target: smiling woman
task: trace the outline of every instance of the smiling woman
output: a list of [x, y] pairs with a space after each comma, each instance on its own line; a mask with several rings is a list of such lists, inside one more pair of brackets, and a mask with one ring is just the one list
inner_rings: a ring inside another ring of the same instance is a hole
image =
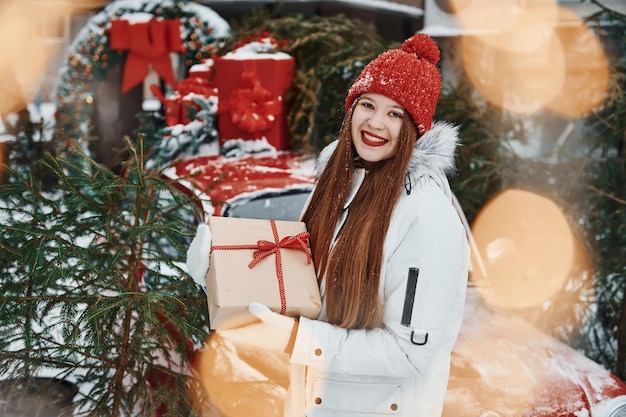
[[[438, 64], [439, 51], [433, 39], [419, 33], [405, 41], [400, 48], [384, 52], [366, 66], [350, 88], [345, 101], [346, 115], [338, 138], [321, 152], [318, 159], [316, 184], [302, 217], [310, 234], [311, 249], [322, 298], [322, 311], [316, 319], [301, 317], [297, 320], [273, 312], [255, 303], [250, 304], [250, 311], [262, 322], [233, 329], [215, 331], [212, 335], [235, 343], [289, 354], [289, 385], [286, 395], [284, 415], [289, 417], [320, 416], [345, 417], [355, 415], [381, 416], [391, 414], [404, 417], [441, 415], [449, 372], [451, 351], [461, 326], [467, 278], [469, 250], [465, 230], [453, 205], [447, 175], [454, 170], [454, 153], [458, 140], [457, 129], [446, 123], [432, 121], [441, 86]], [[205, 258], [191, 255], [187, 265], [200, 264]], [[259, 333], [271, 336], [271, 341], [258, 337]]]

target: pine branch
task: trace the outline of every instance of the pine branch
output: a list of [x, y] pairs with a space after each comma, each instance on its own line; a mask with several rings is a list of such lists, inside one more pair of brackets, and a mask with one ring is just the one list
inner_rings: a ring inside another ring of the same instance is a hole
[[[90, 392], [77, 400], [81, 415], [121, 415], [140, 404], [143, 409], [142, 414], [148, 415], [158, 406], [149, 390], [156, 390], [159, 398], [175, 409], [189, 408], [192, 401], [185, 392], [151, 386], [147, 383], [155, 369], [169, 363], [174, 367], [166, 372], [182, 381], [188, 379], [176, 363], [182, 358], [182, 366], [187, 360], [187, 342], [201, 343], [207, 335], [206, 299], [186, 273], [173, 263], [184, 258], [184, 250], [188, 246], [197, 209], [192, 198], [179, 192], [172, 180], [164, 179], [163, 172], [145, 169], [143, 142], [128, 142], [131, 158], [126, 162], [123, 175], [118, 175], [94, 161], [76, 147], [65, 157], [46, 154], [40, 162], [55, 176], [56, 186], [49, 192], [38, 186], [38, 180], [24, 170], [10, 170], [9, 183], [0, 189], [0, 211], [4, 227], [0, 231], [0, 273], [9, 278], [0, 283], [0, 345], [2, 349], [0, 369], [14, 376], [36, 374], [40, 368], [53, 368], [61, 376], [92, 386]], [[164, 275], [160, 264], [179, 272], [178, 276]], [[174, 388], [182, 389], [182, 384], [174, 384]], [[128, 380], [139, 385], [128, 386]], [[164, 326], [164, 319], [172, 326]]]

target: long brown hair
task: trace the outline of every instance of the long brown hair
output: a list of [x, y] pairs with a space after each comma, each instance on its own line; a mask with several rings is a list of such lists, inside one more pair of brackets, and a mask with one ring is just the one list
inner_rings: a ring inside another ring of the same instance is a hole
[[379, 287], [382, 262], [383, 245], [392, 213], [402, 190], [409, 163], [417, 137], [417, 130], [409, 114], [405, 112], [400, 133], [399, 149], [394, 157], [368, 167], [369, 171], [350, 206], [348, 216], [331, 250], [333, 235], [349, 190], [354, 170], [361, 165], [352, 142], [351, 133], [351, 117], [358, 98], [344, 118], [337, 146], [319, 177], [317, 186], [303, 218], [311, 234], [311, 244], [315, 266], [319, 276], [326, 279], [325, 297], [328, 322], [344, 328], [363, 328], [370, 329], [381, 326], [382, 308], [379, 296]]

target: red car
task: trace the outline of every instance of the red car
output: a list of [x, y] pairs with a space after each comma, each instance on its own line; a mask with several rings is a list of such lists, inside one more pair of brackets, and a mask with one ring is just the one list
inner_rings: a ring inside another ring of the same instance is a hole
[[[482, 300], [479, 292], [470, 280], [463, 326], [453, 355], [450, 378], [444, 410], [445, 417], [502, 417], [506, 416], [551, 417], [626, 417], [626, 384], [604, 368], [568, 346], [541, 332], [525, 322], [490, 310]], [[177, 165], [172, 175], [183, 179], [182, 184], [200, 197], [207, 213], [214, 215], [270, 219], [297, 220], [314, 183], [314, 160], [294, 153], [281, 152], [270, 154], [229, 158], [222, 156], [205, 156], [188, 159]], [[288, 383], [284, 358], [279, 356], [262, 361], [254, 360], [254, 354], [234, 347], [226, 342], [213, 340], [214, 353], [205, 364], [203, 372], [205, 379], [208, 371], [215, 384], [206, 383], [221, 391], [212, 396], [221, 399], [218, 405], [225, 416], [236, 415], [248, 407], [259, 412], [262, 407], [271, 415], [281, 416], [280, 402]], [[247, 405], [245, 393], [262, 391], [264, 400]], [[457, 207], [462, 218], [462, 210]]]
[[269, 154], [251, 155], [243, 157], [228, 157], [217, 155], [203, 156], [187, 159], [177, 165], [171, 175], [182, 179], [181, 184], [198, 196], [205, 213], [218, 216], [283, 220], [297, 220], [307, 198], [313, 187], [315, 163], [313, 158], [289, 152], [278, 152]]

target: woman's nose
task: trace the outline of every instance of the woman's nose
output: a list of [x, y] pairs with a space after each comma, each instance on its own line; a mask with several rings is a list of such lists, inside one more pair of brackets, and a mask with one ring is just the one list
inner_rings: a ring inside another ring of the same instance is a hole
[[369, 120], [369, 124], [371, 128], [379, 130], [382, 130], [384, 127], [384, 123], [383, 119], [384, 115], [383, 112], [382, 112], [377, 111], [373, 112]]

